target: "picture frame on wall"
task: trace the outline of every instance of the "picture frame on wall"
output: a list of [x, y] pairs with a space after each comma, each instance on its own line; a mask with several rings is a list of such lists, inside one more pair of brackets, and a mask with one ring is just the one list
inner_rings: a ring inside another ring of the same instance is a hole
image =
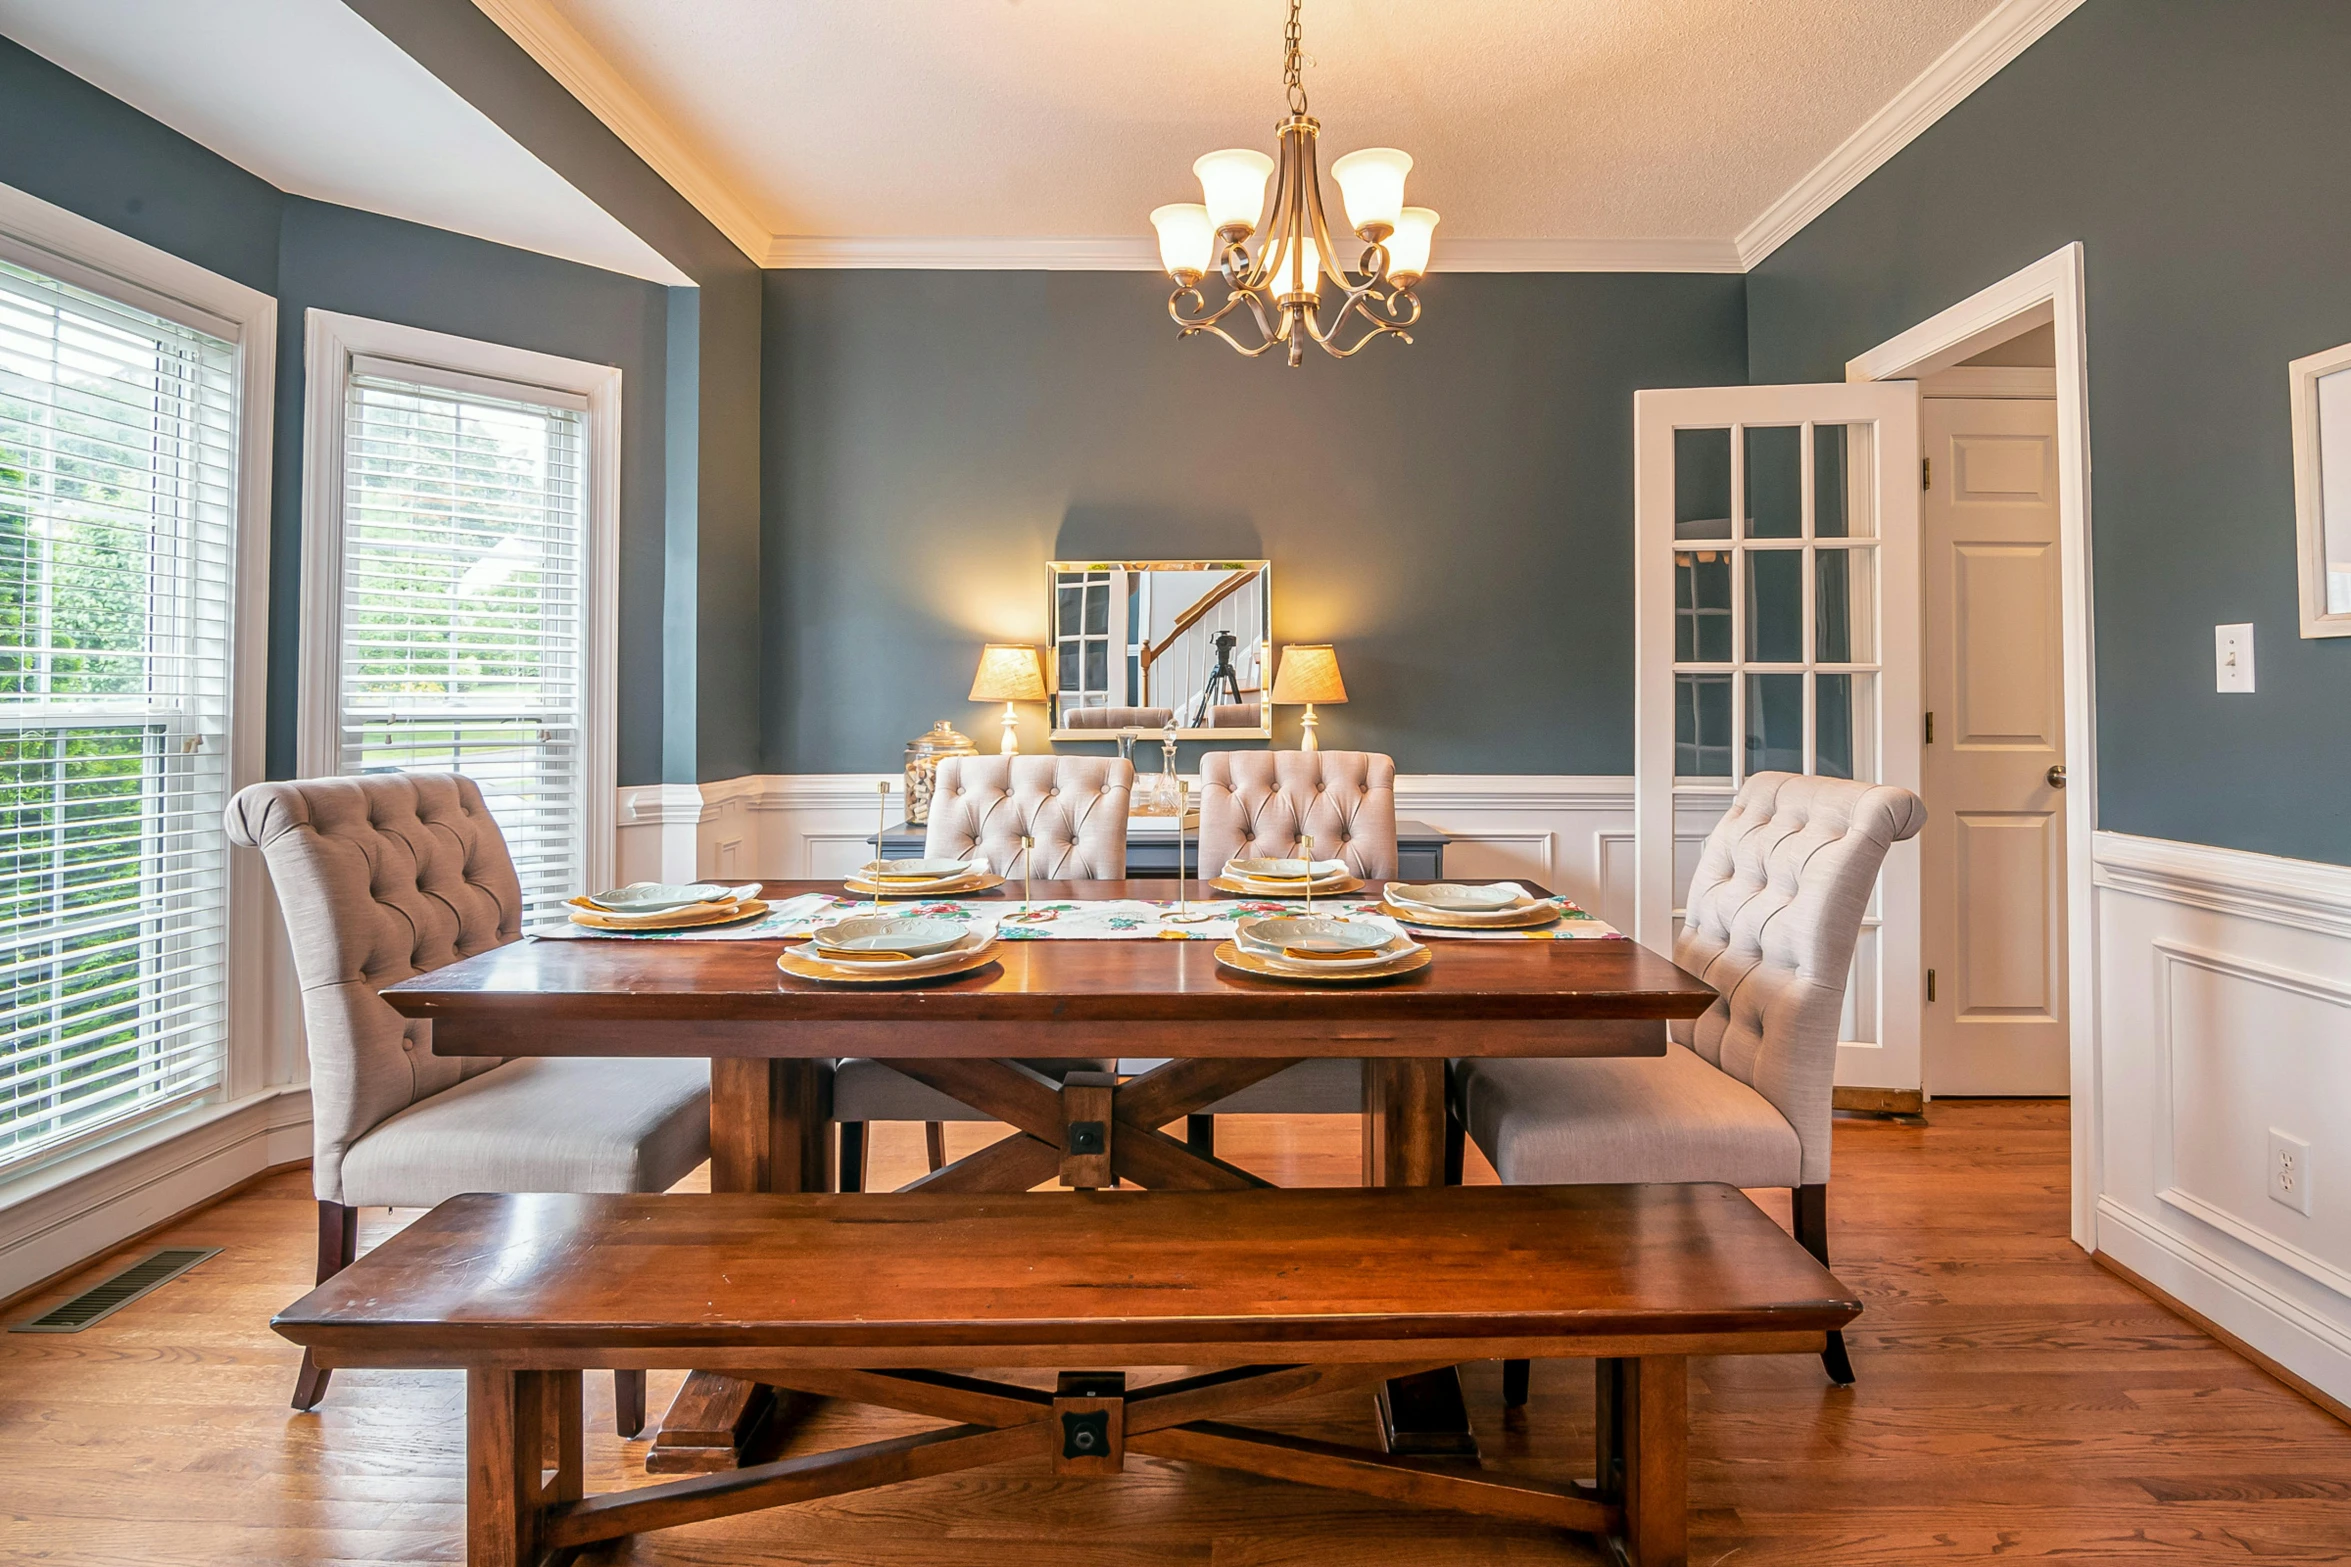
[[2351, 343], [2292, 361], [2290, 366], [2299, 574], [2300, 634], [2306, 638], [2351, 636]]

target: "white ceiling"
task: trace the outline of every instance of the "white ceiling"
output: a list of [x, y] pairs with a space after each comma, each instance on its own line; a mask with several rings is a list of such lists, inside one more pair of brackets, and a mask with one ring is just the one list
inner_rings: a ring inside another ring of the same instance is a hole
[[[1147, 211], [1159, 202], [1199, 198], [1188, 168], [1196, 154], [1229, 144], [1270, 148], [1281, 101], [1281, 0], [658, 0], [475, 0], [641, 149], [650, 137], [714, 217], [722, 207], [784, 243], [809, 235], [890, 254], [889, 239], [1074, 241], [1115, 235], [1149, 263]], [[1307, 86], [1329, 157], [1362, 145], [1399, 145], [1417, 158], [1409, 196], [1444, 213], [1438, 261], [1447, 243], [1554, 242], [1744, 260], [1736, 241], [1907, 94], [1926, 103], [1925, 124], [2069, 10], [2076, 0], [1306, 0]]]
[[670, 284], [692, 281], [337, 0], [0, 0], [0, 32], [285, 190]]

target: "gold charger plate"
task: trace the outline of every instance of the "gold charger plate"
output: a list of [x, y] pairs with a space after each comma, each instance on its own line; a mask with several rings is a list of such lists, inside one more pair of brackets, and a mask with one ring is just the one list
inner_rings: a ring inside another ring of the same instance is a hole
[[834, 963], [811, 955], [807, 946], [788, 947], [777, 957], [777, 965], [784, 973], [819, 983], [875, 986], [919, 983], [966, 974], [994, 962], [996, 941], [992, 940], [961, 955], [961, 961], [913, 971], [900, 970], [877, 972], [863, 965]]
[[1441, 929], [1475, 929], [1506, 930], [1529, 929], [1556, 923], [1564, 917], [1564, 909], [1556, 902], [1545, 902], [1529, 908], [1516, 918], [1504, 919], [1491, 916], [1474, 917], [1435, 911], [1408, 909], [1383, 897], [1381, 911], [1401, 923]]
[[859, 896], [895, 899], [944, 898], [991, 890], [1005, 884], [1005, 878], [988, 872], [949, 882], [910, 887], [899, 884], [875, 884], [855, 877], [845, 878], [844, 889]]
[[[1308, 889], [1302, 884], [1293, 889], [1276, 890], [1257, 886], [1220, 875], [1207, 884], [1213, 888], [1242, 897], [1257, 898], [1305, 899]], [[1363, 890], [1367, 884], [1360, 878], [1349, 876], [1317, 884], [1311, 889], [1314, 897], [1342, 897]]]
[[1373, 982], [1415, 972], [1434, 961], [1434, 952], [1426, 947], [1419, 947], [1390, 964], [1371, 969], [1358, 968], [1324, 972], [1303, 972], [1293, 966], [1279, 965], [1230, 941], [1216, 945], [1213, 956], [1221, 966], [1256, 976], [1308, 984], [1348, 984]]
[[749, 899], [727, 908], [711, 910], [655, 923], [644, 923], [637, 919], [615, 921], [586, 910], [574, 910], [569, 917], [572, 923], [593, 928], [636, 933], [661, 933], [738, 923], [769, 913], [770, 905], [762, 900]]

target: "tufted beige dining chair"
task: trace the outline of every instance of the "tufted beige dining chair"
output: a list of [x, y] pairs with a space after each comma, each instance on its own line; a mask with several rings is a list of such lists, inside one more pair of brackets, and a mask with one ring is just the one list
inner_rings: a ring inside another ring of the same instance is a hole
[[[1920, 830], [1927, 812], [1915, 793], [1891, 786], [1766, 771], [1749, 777], [1704, 845], [1685, 903], [1674, 961], [1720, 993], [1699, 1019], [1674, 1023], [1664, 1057], [1464, 1060], [1454, 1074], [1459, 1120], [1507, 1184], [1726, 1182], [1739, 1187], [1791, 1187], [1796, 1236], [1825, 1267], [1834, 1074], [1845, 990], [1862, 919], [1887, 851]], [[1840, 1334], [1832, 1332], [1822, 1360], [1834, 1382], [1854, 1379]], [[1506, 1364], [1506, 1401], [1526, 1401], [1526, 1362]]]
[[959, 858], [981, 853], [999, 876], [1020, 874], [1023, 834], [1034, 838], [1034, 875], [1049, 880], [1120, 880], [1125, 878], [1126, 831], [1134, 768], [1122, 758], [1060, 755], [948, 757], [939, 763], [926, 838], [925, 855]]
[[[1049, 880], [1124, 880], [1126, 837], [1133, 768], [1125, 759], [1066, 755], [949, 757], [939, 763], [925, 845], [926, 856], [961, 858], [980, 853], [999, 876], [1021, 875], [1022, 835], [1034, 838], [1034, 876]], [[984, 1121], [992, 1118], [868, 1058], [840, 1061], [833, 1077], [833, 1117], [839, 1124], [840, 1189], [863, 1190], [869, 1124], [880, 1120], [925, 1122], [927, 1162], [933, 1171], [944, 1163], [944, 1121]], [[1031, 1060], [1023, 1063], [1057, 1080], [1074, 1070], [1108, 1070], [1107, 1059]]]
[[[1392, 879], [1398, 872], [1393, 760], [1384, 754], [1341, 751], [1208, 752], [1201, 757], [1199, 864], [1202, 878], [1212, 878], [1235, 856], [1286, 857], [1305, 855], [1310, 840], [1314, 857], [1343, 859], [1353, 874], [1368, 879]], [[1187, 1118], [1187, 1143], [1201, 1153], [1214, 1151], [1214, 1117], [1219, 1114], [1360, 1113], [1363, 1107], [1362, 1062], [1352, 1058], [1320, 1058], [1299, 1062]], [[1120, 1061], [1120, 1071], [1135, 1075], [1162, 1064], [1155, 1058], [1130, 1058]]]
[[[429, 1023], [405, 1019], [377, 994], [383, 987], [520, 938], [521, 891], [505, 842], [476, 782], [457, 775], [373, 774], [249, 785], [224, 813], [231, 842], [262, 850], [284, 915], [302, 998], [310, 1068], [320, 1283], [354, 1260], [360, 1207], [429, 1207], [463, 1192], [619, 1192], [664, 1190], [708, 1158], [708, 1065], [700, 1060], [581, 1058], [451, 1058], [431, 1053]], [[644, 1425], [644, 1372], [616, 1371], [616, 1417], [621, 1435], [635, 1435]], [[330, 1376], [306, 1353], [292, 1402], [300, 1410], [316, 1406]]]

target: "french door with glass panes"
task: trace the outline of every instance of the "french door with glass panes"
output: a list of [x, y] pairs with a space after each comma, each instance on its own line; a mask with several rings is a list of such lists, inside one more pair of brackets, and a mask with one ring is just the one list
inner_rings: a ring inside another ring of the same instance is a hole
[[[1918, 402], [1915, 382], [1650, 390], [1636, 395], [1636, 938], [1669, 952], [1700, 846], [1748, 775], [1773, 770], [1919, 786]], [[1868, 908], [1848, 987], [1837, 1082], [1849, 1086], [1911, 1091], [1921, 1087], [1918, 847], [1895, 845]]]

